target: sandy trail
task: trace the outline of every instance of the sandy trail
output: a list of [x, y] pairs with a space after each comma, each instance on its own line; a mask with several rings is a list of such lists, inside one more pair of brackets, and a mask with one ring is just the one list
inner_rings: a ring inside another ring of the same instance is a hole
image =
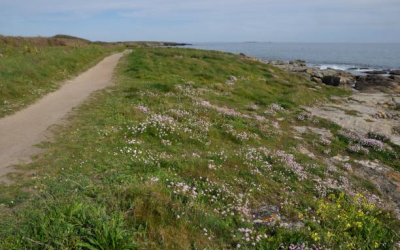
[[56, 124], [60, 124], [69, 111], [80, 104], [94, 92], [110, 85], [114, 69], [123, 55], [131, 51], [114, 54], [104, 59], [94, 67], [83, 73], [74, 79], [65, 83], [59, 90], [49, 94], [34, 104], [25, 109], [20, 111], [13, 115], [0, 119], [0, 177], [6, 174], [14, 171], [13, 165], [22, 163], [28, 161], [36, 154], [41, 151], [34, 146], [45, 140], [49, 135], [49, 127]]

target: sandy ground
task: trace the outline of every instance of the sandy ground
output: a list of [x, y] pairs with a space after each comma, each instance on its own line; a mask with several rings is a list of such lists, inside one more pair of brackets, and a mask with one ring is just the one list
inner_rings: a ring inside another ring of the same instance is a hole
[[0, 119], [0, 177], [14, 171], [13, 165], [19, 164], [27, 162], [36, 154], [41, 151], [35, 145], [49, 138], [51, 134], [49, 127], [61, 123], [63, 118], [75, 107], [82, 103], [86, 99], [94, 92], [110, 85], [114, 69], [122, 56], [131, 51], [125, 51], [127, 52], [114, 54], [104, 59], [94, 67], [83, 73], [74, 79], [65, 83], [60, 89], [46, 96], [34, 104], [23, 110], [13, 115]]
[[389, 136], [392, 142], [400, 146], [400, 135], [394, 132], [393, 128], [400, 125], [400, 121], [398, 118], [380, 117], [376, 114], [389, 114], [392, 116], [400, 118], [400, 112], [386, 108], [385, 103], [390, 103], [394, 95], [378, 93], [368, 94], [370, 93], [355, 93], [350, 97], [343, 99], [340, 104], [334, 104], [328, 103], [320, 106], [316, 106], [308, 109], [312, 114], [332, 121], [347, 129], [365, 134], [369, 132], [376, 132], [383, 133]]

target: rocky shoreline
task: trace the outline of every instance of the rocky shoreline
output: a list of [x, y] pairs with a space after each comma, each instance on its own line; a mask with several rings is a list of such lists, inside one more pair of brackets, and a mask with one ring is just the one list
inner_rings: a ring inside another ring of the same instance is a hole
[[347, 71], [332, 69], [323, 69], [307, 66], [306, 62], [301, 60], [291, 61], [286, 62], [282, 61], [266, 61], [251, 57], [247, 57], [243, 54], [240, 54], [250, 60], [255, 60], [281, 69], [287, 71], [303, 75], [306, 78], [316, 83], [329, 85], [353, 90], [353, 95], [342, 98], [337, 98], [338, 104], [325, 103], [311, 109], [311, 113], [333, 121], [350, 130], [364, 134], [371, 132], [384, 134], [391, 139], [393, 143], [400, 145], [400, 75], [399, 77], [400, 70], [384, 71], [385, 75], [381, 75], [382, 71], [376, 72], [368, 72], [364, 75], [354, 75]]
[[364, 75], [354, 75], [347, 71], [332, 69], [321, 69], [317, 67], [313, 67], [307, 66], [306, 62], [301, 60], [294, 61], [290, 61], [286, 62], [282, 61], [262, 61], [262, 62], [282, 69], [291, 72], [300, 73], [304, 75], [314, 82], [345, 88], [353, 88], [362, 92], [369, 93], [375, 93], [380, 92], [394, 94], [400, 93], [400, 70], [370, 71], [366, 71]]

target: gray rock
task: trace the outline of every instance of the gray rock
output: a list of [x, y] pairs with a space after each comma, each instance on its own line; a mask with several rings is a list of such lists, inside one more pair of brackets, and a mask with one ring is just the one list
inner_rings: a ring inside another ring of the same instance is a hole
[[392, 79], [388, 77], [377, 75], [368, 75], [366, 76], [357, 76], [356, 79], [355, 88], [358, 90], [365, 92], [376, 92], [380, 91], [385, 92], [395, 92], [398, 87], [398, 84]]
[[311, 80], [314, 82], [319, 83], [323, 83], [322, 79], [317, 77], [311, 77]]
[[306, 61], [302, 60], [297, 60], [295, 61], [290, 61], [289, 64], [301, 66], [299, 67], [306, 67], [307, 65], [306, 66]]
[[388, 77], [399, 84], [400, 84], [400, 76], [391, 75], [391, 76]]
[[390, 71], [390, 74], [393, 75], [400, 75], [400, 70], [394, 70]]
[[282, 219], [279, 210], [276, 206], [270, 205], [266, 205], [256, 210], [252, 211], [252, 217], [254, 218], [253, 223], [253, 224], [264, 225], [274, 226], [278, 226]]
[[400, 109], [400, 97], [394, 97], [393, 96], [392, 101], [394, 104], [394, 108], [396, 109]]
[[355, 83], [355, 77], [353, 76], [349, 77], [340, 77], [340, 85], [338, 85], [346, 88], [349, 88], [353, 86]]
[[256, 226], [261, 226], [280, 227], [285, 228], [289, 230], [298, 230], [304, 227], [304, 223], [298, 221], [296, 222], [290, 221], [280, 214], [279, 209], [275, 206], [270, 205], [266, 205], [256, 210], [252, 211], [252, 215], [253, 219], [252, 223]]
[[338, 75], [338, 71], [330, 69], [325, 69], [327, 70], [321, 70], [320, 73], [321, 73], [323, 77], [330, 76], [336, 76]]
[[390, 70], [376, 70], [372, 71], [367, 71], [364, 73], [369, 74], [375, 74], [373, 75], [378, 74], [376, 75], [388, 74]]
[[398, 192], [398, 187], [399, 181], [398, 179], [399, 173], [386, 166], [379, 162], [375, 161], [376, 162], [366, 161], [356, 161], [356, 163], [360, 164], [360, 167], [356, 169], [357, 174], [368, 180], [373, 183], [382, 195], [384, 197], [390, 201], [394, 203], [397, 208], [400, 206], [400, 192]]
[[341, 78], [337, 76], [331, 76], [327, 75], [322, 78], [322, 82], [327, 85], [336, 86], [340, 86], [341, 80]]
[[400, 125], [393, 127], [392, 130], [394, 134], [400, 135]]
[[228, 85], [234, 85], [237, 80], [238, 80], [237, 77], [233, 76], [230, 76], [229, 80], [225, 83]]

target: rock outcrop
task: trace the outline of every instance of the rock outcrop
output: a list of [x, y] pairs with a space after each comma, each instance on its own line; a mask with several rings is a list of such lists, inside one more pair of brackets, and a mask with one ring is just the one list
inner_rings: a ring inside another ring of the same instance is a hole
[[325, 69], [323, 70], [316, 67], [308, 67], [305, 61], [299, 60], [294, 61], [285, 62], [281, 61], [267, 61], [263, 63], [265, 63], [282, 69], [290, 72], [301, 73], [305, 75], [312, 81], [318, 83], [323, 83], [329, 85], [347, 88], [349, 88], [353, 86], [355, 82], [355, 77], [351, 74], [347, 72], [339, 70], [329, 69]]
[[[248, 60], [258, 61], [290, 72], [303, 74], [307, 78], [316, 83], [322, 83], [328, 85], [349, 89], [354, 88], [362, 92], [371, 93], [381, 92], [395, 94], [400, 93], [400, 70], [385, 70], [365, 71], [366, 75], [356, 76], [346, 71], [327, 68], [329, 69], [322, 69], [315, 67], [309, 67], [306, 62], [302, 60], [288, 61], [265, 61], [252, 57], [247, 57], [243, 54], [240, 54]], [[354, 70], [358, 70], [361, 68], [354, 68]]]
[[390, 71], [390, 74], [393, 75], [400, 75], [400, 70], [394, 70]]
[[364, 72], [367, 74], [380, 75], [387, 74], [391, 71], [389, 69], [387, 70], [378, 70], [368, 71]]
[[384, 92], [389, 93], [391, 92], [395, 93], [395, 92], [399, 91], [399, 83], [394, 80], [391, 78], [379, 75], [367, 75], [365, 76], [357, 76], [356, 78], [355, 89], [365, 92], [369, 93], [378, 92]]

